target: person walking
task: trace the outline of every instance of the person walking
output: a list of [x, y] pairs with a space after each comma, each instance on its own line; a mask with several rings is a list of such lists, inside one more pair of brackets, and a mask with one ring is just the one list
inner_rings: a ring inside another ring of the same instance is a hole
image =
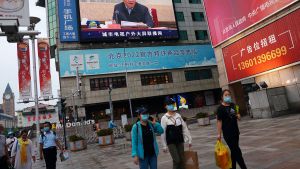
[[188, 142], [189, 144], [190, 149], [192, 145], [192, 140], [191, 135], [186, 124], [182, 118], [181, 115], [176, 112], [176, 105], [175, 101], [171, 98], [167, 97], [165, 101], [167, 112], [161, 119], [161, 124], [165, 132], [161, 135], [162, 142], [163, 146], [163, 149], [166, 154], [167, 150], [167, 146], [173, 160], [173, 169], [185, 169], [184, 164], [184, 142]]
[[241, 150], [239, 146], [239, 134], [240, 134], [237, 120], [240, 120], [240, 115], [237, 109], [236, 110], [236, 105], [233, 103], [231, 95], [231, 91], [227, 89], [224, 89], [222, 93], [222, 101], [220, 106], [218, 107], [217, 112], [217, 122], [218, 140], [222, 141], [221, 140], [222, 136], [222, 131], [225, 140], [227, 144], [231, 151], [232, 169], [236, 169], [236, 163], [238, 163], [241, 169], [247, 169], [246, 165], [243, 158]]
[[43, 127], [44, 132], [40, 135], [39, 141], [40, 145], [40, 158], [42, 161], [45, 157], [46, 167], [48, 169], [56, 169], [57, 155], [57, 145], [61, 151], [62, 153], [64, 150], [57, 138], [56, 133], [51, 130], [51, 126], [52, 126], [50, 122], [45, 122], [44, 125], [44, 129]]
[[11, 152], [12, 160], [13, 165], [14, 163], [14, 168], [17, 169], [32, 169], [32, 159], [35, 163], [36, 159], [34, 155], [34, 148], [32, 142], [27, 136], [28, 136], [28, 132], [27, 130], [23, 130], [22, 132], [21, 130], [21, 137], [14, 142]]
[[4, 130], [4, 126], [3, 128], [2, 124], [0, 124], [0, 168], [3, 169], [8, 169], [9, 160], [8, 155], [8, 151], [6, 143], [6, 137], [2, 134]]
[[134, 159], [134, 164], [139, 165], [140, 169], [157, 169], [157, 159], [159, 152], [158, 144], [157, 143], [156, 138], [156, 134], [162, 134], [163, 130], [160, 124], [153, 118], [151, 122], [149, 119], [149, 114], [147, 108], [143, 107], [139, 107], [136, 112], [138, 113], [140, 120], [133, 125], [131, 133], [132, 135], [132, 156]]
[[9, 157], [11, 157], [11, 153], [14, 142], [18, 139], [14, 136], [14, 133], [10, 131], [8, 134], [8, 138], [6, 140], [6, 144], [8, 148], [8, 153]]

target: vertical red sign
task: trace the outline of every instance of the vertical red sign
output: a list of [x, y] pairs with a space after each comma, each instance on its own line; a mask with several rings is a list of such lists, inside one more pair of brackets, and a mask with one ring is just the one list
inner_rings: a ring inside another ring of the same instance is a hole
[[18, 64], [18, 69], [19, 89], [20, 100], [28, 100], [32, 98], [31, 89], [31, 83], [30, 64], [30, 58], [28, 41], [23, 41], [25, 42], [19, 42], [17, 45]]
[[266, 26], [247, 36], [229, 45], [222, 49], [224, 60], [225, 65], [229, 82], [235, 81], [262, 73], [267, 71], [298, 62], [300, 62], [300, 9], [295, 11]]
[[51, 74], [50, 69], [50, 51], [49, 46], [48, 39], [38, 39], [38, 49], [39, 67], [39, 71], [40, 85], [40, 89], [41, 97], [44, 98], [48, 98], [52, 96]]

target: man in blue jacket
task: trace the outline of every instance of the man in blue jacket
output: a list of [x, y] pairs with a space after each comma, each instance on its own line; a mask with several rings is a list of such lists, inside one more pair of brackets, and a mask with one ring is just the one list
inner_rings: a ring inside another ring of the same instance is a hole
[[122, 0], [124, 1], [114, 6], [113, 20], [118, 24], [121, 24], [121, 21], [126, 21], [142, 23], [146, 24], [149, 27], [154, 27], [154, 25], [153, 20], [147, 7], [143, 5], [136, 2], [136, 0]]
[[149, 115], [148, 110], [144, 107], [139, 107], [136, 112], [138, 113], [140, 120], [135, 124], [134, 124], [131, 132], [132, 136], [132, 157], [134, 158], [134, 162], [137, 166], [139, 164], [140, 169], [153, 169], [157, 169], [157, 159], [159, 151], [159, 148], [156, 139], [156, 134], [161, 134], [164, 132], [162, 127], [161, 126], [158, 122], [157, 123], [154, 117], [152, 121], [149, 120]]

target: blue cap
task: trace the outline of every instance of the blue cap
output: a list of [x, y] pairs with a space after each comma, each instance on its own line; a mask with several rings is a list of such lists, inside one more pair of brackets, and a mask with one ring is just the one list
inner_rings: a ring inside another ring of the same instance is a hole
[[166, 97], [165, 102], [166, 105], [170, 105], [176, 103], [173, 98], [169, 97]]
[[142, 106], [140, 107], [138, 107], [135, 112], [138, 114], [142, 114], [147, 113], [148, 109], [146, 107]]

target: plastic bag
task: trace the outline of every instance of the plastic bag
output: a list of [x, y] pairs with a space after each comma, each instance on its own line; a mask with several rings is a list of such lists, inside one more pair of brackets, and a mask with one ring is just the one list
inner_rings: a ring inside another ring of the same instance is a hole
[[218, 140], [215, 146], [215, 155], [216, 165], [222, 169], [230, 169], [232, 167], [232, 163], [231, 159], [230, 152], [229, 148], [222, 143], [222, 142]]
[[59, 156], [60, 156], [61, 163], [62, 162], [68, 160], [70, 157], [68, 152], [61, 152]]

